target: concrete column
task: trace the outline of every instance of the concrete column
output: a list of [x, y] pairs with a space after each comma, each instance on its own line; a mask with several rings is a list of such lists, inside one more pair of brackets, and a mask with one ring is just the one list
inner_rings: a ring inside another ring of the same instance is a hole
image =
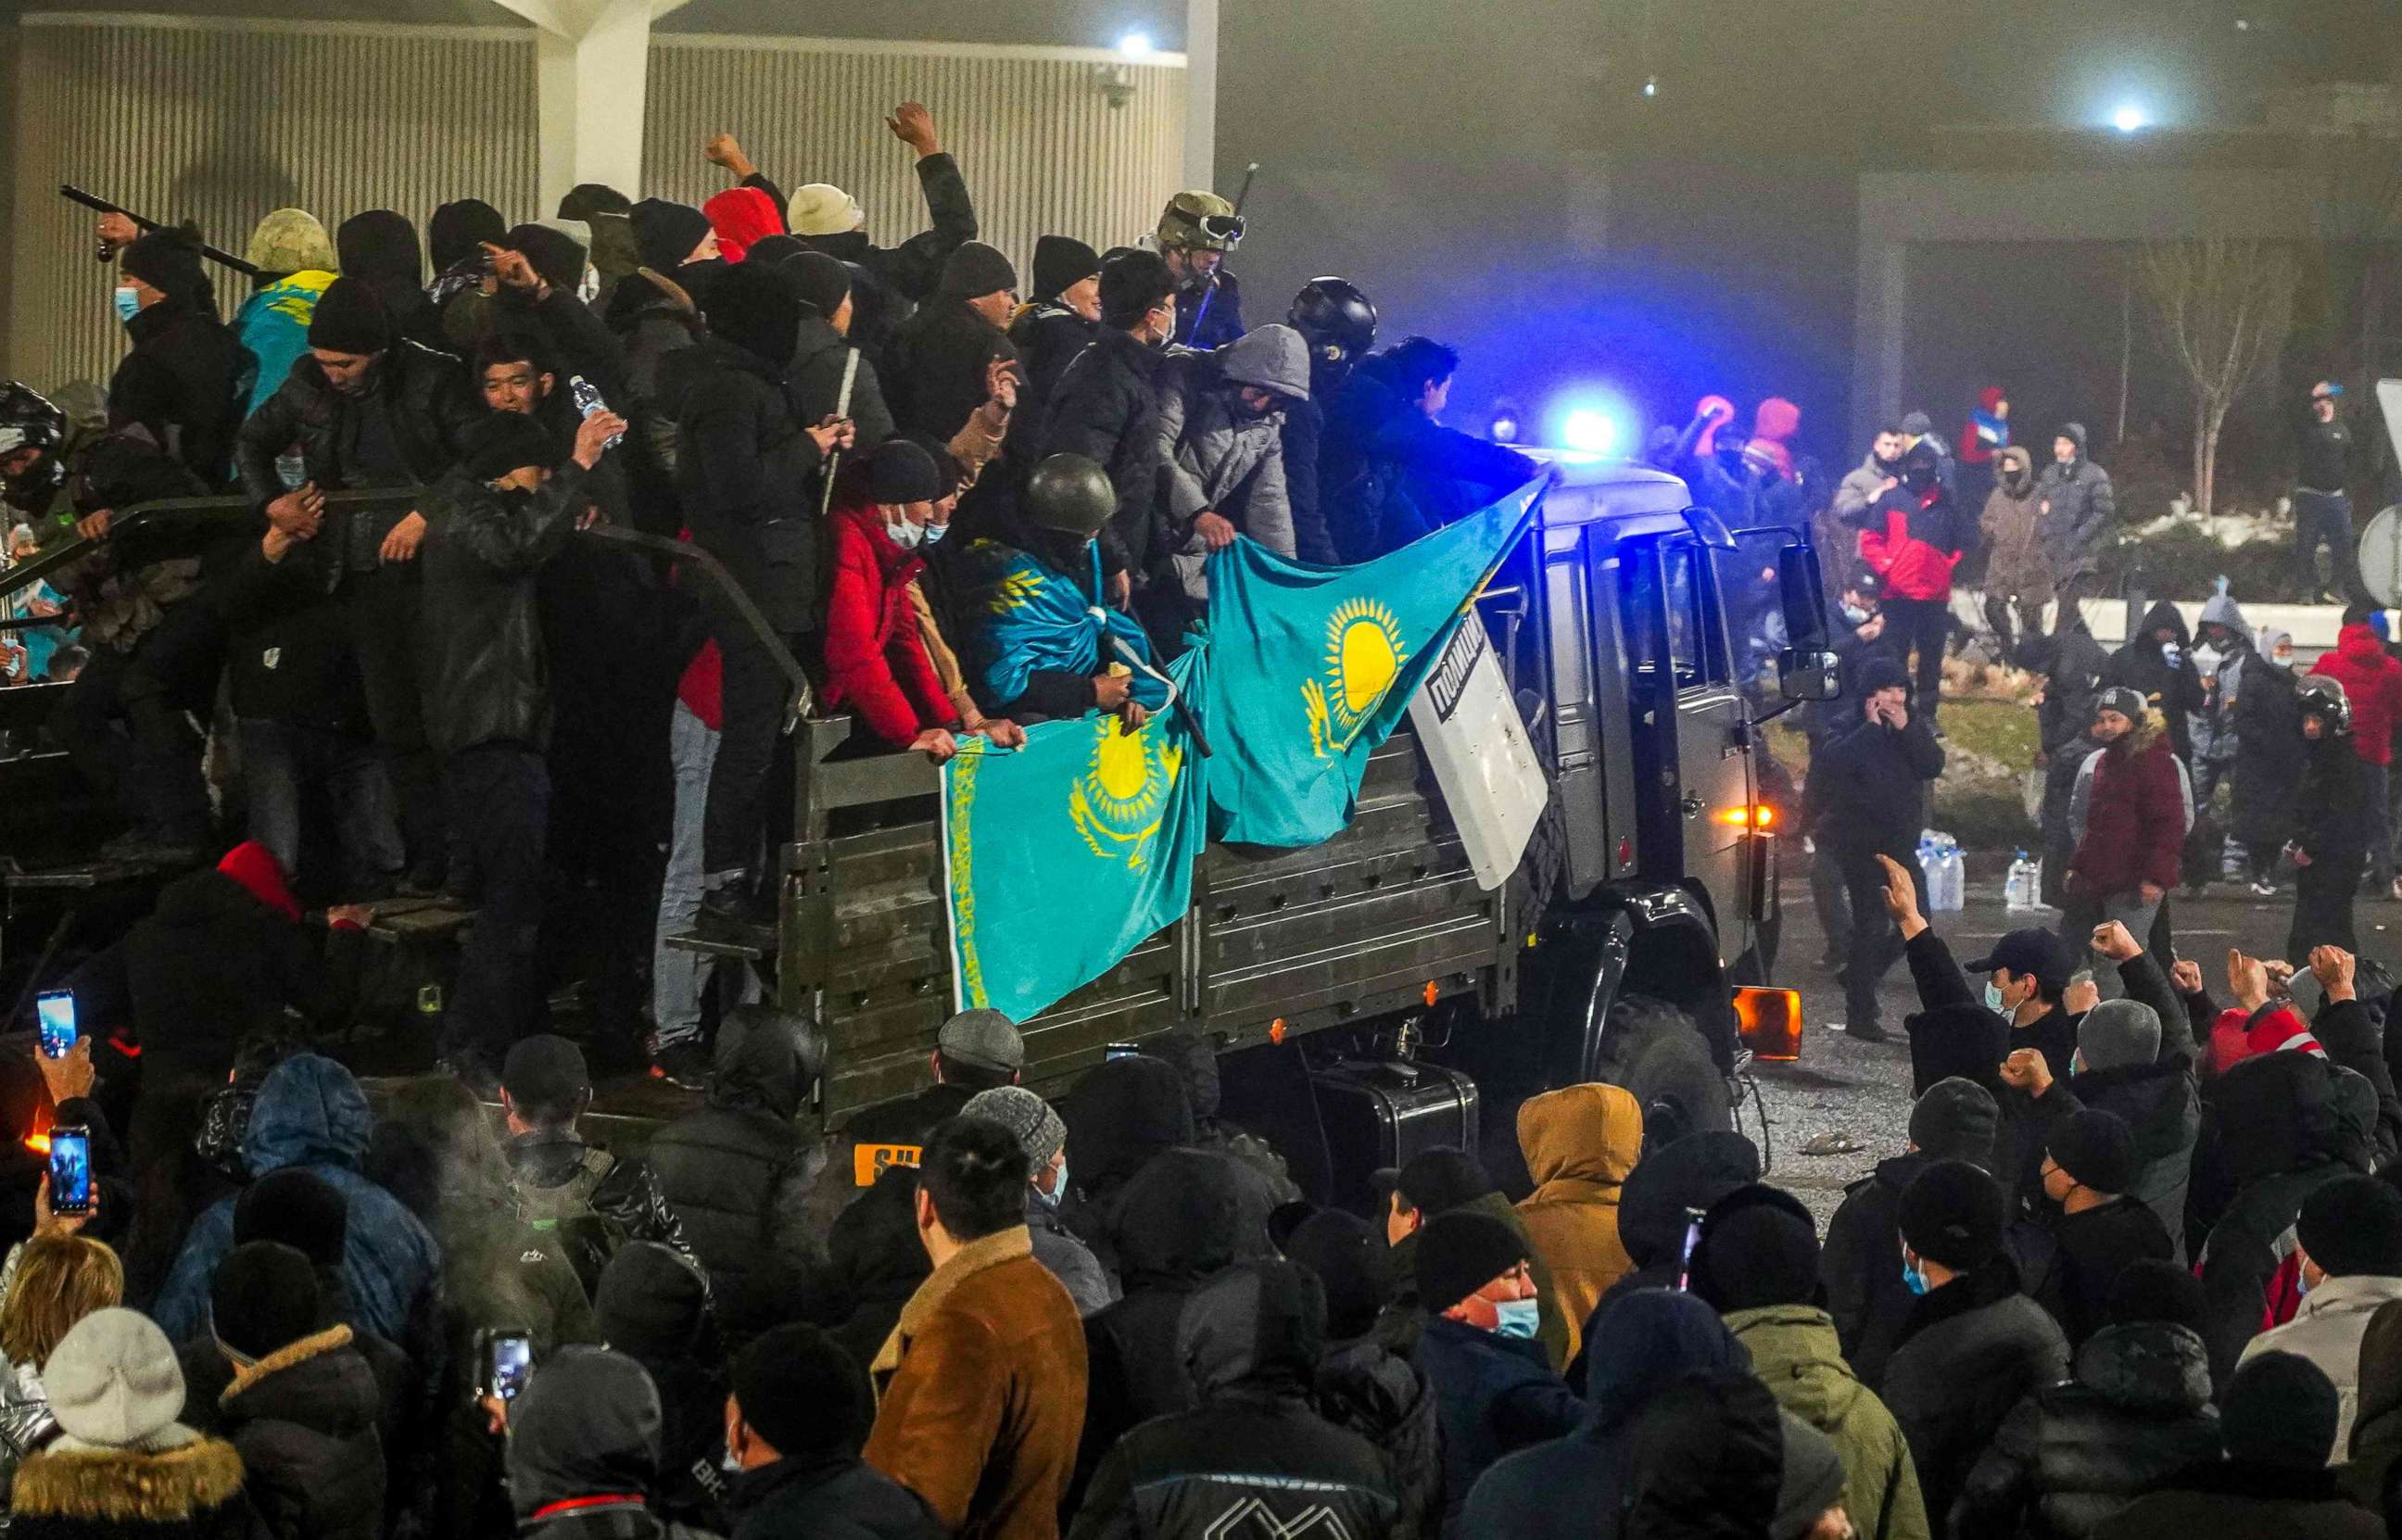
[[1186, 103], [1182, 187], [1189, 188], [1213, 188], [1216, 144], [1219, 0], [1186, 0]]
[[1893, 420], [1900, 415], [1908, 298], [1909, 247], [1905, 241], [1878, 239], [1864, 229], [1857, 259], [1855, 361], [1853, 400], [1854, 447], [1866, 446], [1881, 423]]
[[637, 199], [642, 195], [642, 158], [649, 34], [652, 21], [680, 7], [686, 0], [497, 0], [537, 26], [538, 194], [542, 210], [547, 213], [570, 188], [584, 182], [604, 183]]

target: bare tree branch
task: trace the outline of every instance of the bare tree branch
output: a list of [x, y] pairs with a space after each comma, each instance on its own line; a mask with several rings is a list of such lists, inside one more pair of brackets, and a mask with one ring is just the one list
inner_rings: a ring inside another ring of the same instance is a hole
[[2216, 447], [2228, 414], [2239, 399], [2263, 382], [2274, 368], [2292, 324], [2301, 270], [2292, 249], [2285, 243], [2255, 241], [2210, 240], [2156, 243], [2146, 248], [2138, 268], [2165, 347], [2186, 377], [2196, 405], [2195, 498], [2205, 517], [2214, 511]]

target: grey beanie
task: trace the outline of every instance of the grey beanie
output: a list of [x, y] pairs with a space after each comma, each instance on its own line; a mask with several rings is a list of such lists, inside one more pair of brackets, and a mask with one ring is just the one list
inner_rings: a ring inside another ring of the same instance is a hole
[[2084, 1069], [2089, 1072], [2154, 1063], [2159, 1055], [2163, 1027], [2158, 1014], [2151, 1006], [2127, 997], [2103, 1002], [2086, 1012], [2078, 1031], [2078, 1049]]
[[1805, 1540], [1825, 1510], [1844, 1503], [1846, 1472], [1840, 1451], [1827, 1437], [1788, 1411], [1778, 1412], [1783, 1439], [1783, 1457], [1775, 1517], [1771, 1532], [1772, 1540]]
[[54, 1420], [68, 1436], [91, 1446], [120, 1448], [143, 1445], [175, 1423], [186, 1403], [186, 1384], [173, 1347], [161, 1329], [148, 1317], [129, 1308], [107, 1308], [88, 1314], [65, 1334], [42, 1369]]
[[1962, 1160], [1988, 1169], [1992, 1167], [2000, 1110], [1993, 1093], [1976, 1082], [1954, 1076], [1938, 1081], [1920, 1095], [1912, 1108], [1908, 1124], [1910, 1143], [1931, 1161]]
[[985, 1120], [1004, 1127], [1026, 1153], [1030, 1174], [1044, 1169], [1065, 1142], [1068, 1131], [1059, 1114], [1039, 1094], [1015, 1084], [987, 1089], [973, 1096], [961, 1109], [962, 1115]]

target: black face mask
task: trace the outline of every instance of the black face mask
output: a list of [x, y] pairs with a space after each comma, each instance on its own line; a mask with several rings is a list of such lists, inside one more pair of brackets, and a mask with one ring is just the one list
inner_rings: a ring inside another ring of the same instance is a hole
[[48, 513], [65, 481], [64, 461], [56, 450], [45, 450], [31, 467], [19, 474], [0, 480], [0, 498], [21, 511], [37, 516]]
[[1936, 487], [1940, 479], [1937, 468], [1922, 465], [1908, 466], [1902, 473], [1901, 481], [1912, 492], [1923, 493]]

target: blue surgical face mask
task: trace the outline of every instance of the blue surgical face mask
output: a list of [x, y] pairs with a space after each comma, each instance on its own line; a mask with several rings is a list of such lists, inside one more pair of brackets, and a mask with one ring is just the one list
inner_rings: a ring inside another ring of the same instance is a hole
[[923, 543], [930, 547], [940, 543], [947, 532], [947, 524], [930, 524], [923, 527]]
[[1038, 1188], [1036, 1191], [1038, 1199], [1049, 1206], [1056, 1208], [1062, 1201], [1069, 1188], [1069, 1168], [1067, 1161], [1063, 1155], [1056, 1169], [1054, 1186], [1047, 1193]]
[[1983, 987], [1983, 1002], [1987, 1010], [1999, 1013], [2007, 1013], [2008, 1010], [2002, 989], [1989, 978]]
[[1905, 1262], [1902, 1269], [1902, 1280], [1909, 1292], [1914, 1296], [1924, 1296], [1929, 1291], [1925, 1273]]
[[2179, 665], [2183, 656], [2183, 649], [2175, 642], [2162, 643], [2161, 650], [2162, 658], [2167, 667], [2174, 667]]
[[1872, 612], [1864, 607], [1857, 605], [1847, 604], [1843, 607], [1843, 612], [1847, 622], [1855, 627], [1864, 625], [1871, 618]]
[[1496, 1302], [1497, 1320], [1496, 1334], [1504, 1338], [1531, 1341], [1538, 1335], [1539, 1321], [1539, 1308], [1537, 1300], [1526, 1299]]
[[121, 323], [130, 323], [139, 313], [142, 308], [139, 295], [136, 289], [129, 285], [117, 285], [113, 292], [113, 303], [116, 315]]

